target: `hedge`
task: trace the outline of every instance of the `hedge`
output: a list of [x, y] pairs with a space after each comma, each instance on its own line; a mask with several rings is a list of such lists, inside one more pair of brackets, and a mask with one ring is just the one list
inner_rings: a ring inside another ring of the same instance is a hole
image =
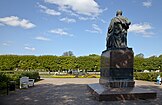
[[24, 71], [26, 72], [22, 71], [20, 72], [9, 73], [7, 72], [0, 72], [0, 89], [3, 89], [7, 87], [7, 82], [10, 81], [16, 81], [16, 84], [19, 85], [19, 81], [21, 77], [26, 76], [30, 78], [31, 79], [35, 79], [36, 82], [40, 77], [38, 72], [34, 71]]
[[7, 73], [0, 72], [0, 89], [3, 89], [7, 87], [7, 81], [10, 81], [11, 80], [10, 75], [6, 74]]
[[160, 74], [162, 77], [162, 72], [158, 73], [160, 72], [150, 72], [146, 73], [142, 72], [134, 72], [134, 77], [136, 80], [140, 80], [151, 81], [156, 81], [157, 76]]

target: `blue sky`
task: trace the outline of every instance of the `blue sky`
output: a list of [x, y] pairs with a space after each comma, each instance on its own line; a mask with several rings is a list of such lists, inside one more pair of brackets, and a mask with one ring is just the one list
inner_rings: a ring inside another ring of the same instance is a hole
[[102, 51], [106, 49], [106, 39], [107, 29], [111, 20], [119, 9], [123, 11], [123, 16], [127, 17], [132, 23], [129, 30], [128, 35], [128, 47], [133, 48], [135, 54], [144, 53], [145, 57], [149, 57], [154, 55], [158, 56], [162, 54], [162, 25], [161, 21], [162, 17], [161, 0], [121, 0], [123, 1], [115, 0], [0, 0], [0, 54], [6, 54], [29, 55], [61, 55], [67, 51], [71, 51], [77, 56], [82, 56], [92, 54], [98, 54], [100, 55]]

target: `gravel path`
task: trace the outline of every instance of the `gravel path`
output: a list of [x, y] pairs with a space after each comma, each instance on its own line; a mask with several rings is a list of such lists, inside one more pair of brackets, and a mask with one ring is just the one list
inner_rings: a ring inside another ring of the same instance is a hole
[[9, 95], [1, 96], [0, 97], [0, 105], [162, 105], [162, 85], [157, 85], [153, 82], [140, 81], [136, 81], [136, 86], [150, 90], [153, 90], [157, 92], [157, 94], [158, 94], [156, 99], [144, 100], [134, 100], [114, 101], [102, 101], [100, 102], [94, 99], [94, 98], [89, 92], [87, 89], [87, 84], [98, 83], [99, 80], [96, 78], [77, 78], [67, 79], [49, 78], [43, 78], [45, 79], [34, 84], [36, 86], [26, 89], [19, 90], [18, 88], [15, 92], [10, 92]]

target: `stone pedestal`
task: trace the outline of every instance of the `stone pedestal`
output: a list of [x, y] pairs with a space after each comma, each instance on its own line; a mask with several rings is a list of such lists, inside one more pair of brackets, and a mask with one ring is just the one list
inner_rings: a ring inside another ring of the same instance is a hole
[[131, 48], [121, 48], [119, 49], [114, 49], [103, 51], [101, 57], [101, 61], [100, 76], [99, 83], [95, 84], [90, 84], [89, 83], [88, 88], [91, 92], [96, 98], [97, 100], [102, 101], [109, 101], [124, 100], [143, 99], [151, 99], [156, 98], [156, 92], [143, 89], [141, 88], [135, 87], [134, 88], [135, 84], [133, 76], [133, 68], [134, 58], [134, 54]]
[[98, 83], [94, 84], [90, 84], [89, 83], [88, 88], [91, 93], [95, 98], [96, 100], [101, 101], [113, 101], [128, 100], [143, 99], [155, 99], [157, 97], [156, 92], [152, 91], [137, 87], [132, 88], [128, 87], [130, 88], [111, 88], [105, 87], [105, 86]]
[[100, 71], [101, 73], [101, 77], [99, 81], [99, 83], [107, 86], [108, 87], [120, 88], [123, 87], [134, 87], [134, 83], [135, 83], [133, 79], [133, 68], [134, 56], [133, 52], [131, 48], [122, 48], [124, 49], [119, 49], [109, 50], [103, 51], [102, 55], [101, 56], [101, 67]]

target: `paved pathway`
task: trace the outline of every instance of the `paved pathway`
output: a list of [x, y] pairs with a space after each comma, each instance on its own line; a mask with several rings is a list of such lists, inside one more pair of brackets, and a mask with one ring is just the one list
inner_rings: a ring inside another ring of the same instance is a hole
[[36, 83], [35, 82], [35, 87], [33, 87], [26, 89], [19, 90], [19, 89], [14, 92], [11, 92], [7, 97], [7, 95], [2, 97], [1, 95], [0, 100], [0, 105], [162, 105], [162, 85], [156, 85], [156, 84], [152, 82], [140, 81], [136, 81], [136, 86], [150, 90], [153, 90], [157, 92], [158, 94], [156, 99], [142, 100], [135, 100], [115, 101], [102, 101], [100, 102], [94, 99], [94, 98], [89, 92], [87, 89], [87, 84], [96, 83], [98, 83], [98, 79], [96, 78], [82, 78], [84, 79], [79, 78], [67, 79], [49, 78], [45, 78], [45, 79]]

